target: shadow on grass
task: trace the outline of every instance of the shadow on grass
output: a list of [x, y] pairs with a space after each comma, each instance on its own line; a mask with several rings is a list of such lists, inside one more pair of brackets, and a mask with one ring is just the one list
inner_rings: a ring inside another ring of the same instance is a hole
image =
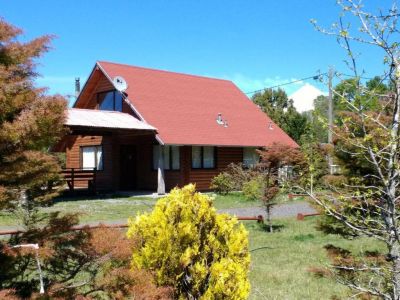
[[[249, 226], [259, 231], [270, 233], [271, 233], [269, 225], [264, 223], [256, 223]], [[281, 224], [273, 224], [272, 227], [272, 233], [278, 232], [282, 231], [285, 227], [285, 225]]]
[[90, 192], [86, 191], [79, 191], [72, 193], [68, 191], [64, 191], [60, 195], [53, 199], [53, 204], [63, 202], [85, 201], [96, 200], [119, 199], [143, 200], [149, 200], [150, 197], [144, 196], [139, 196], [141, 195], [135, 196], [129, 197], [129, 196], [119, 193], [100, 193], [94, 194]]

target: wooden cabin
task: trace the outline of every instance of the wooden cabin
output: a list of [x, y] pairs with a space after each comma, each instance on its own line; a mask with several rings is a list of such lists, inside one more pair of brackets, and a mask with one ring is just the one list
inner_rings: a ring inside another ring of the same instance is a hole
[[[295, 142], [230, 81], [99, 61], [95, 65], [89, 77], [72, 108], [67, 110], [66, 125], [71, 130], [56, 147], [56, 151], [66, 151], [66, 170], [74, 170], [75, 177], [71, 184], [76, 187], [83, 187], [94, 183], [96, 191], [137, 190], [157, 191], [160, 195], [176, 186], [182, 186], [189, 183], [195, 183], [198, 190], [209, 190], [211, 179], [222, 171], [231, 163], [253, 164], [258, 158], [255, 149], [277, 142], [285, 143], [289, 146], [296, 146]], [[91, 182], [83, 173], [90, 171], [95, 174], [95, 182]], [[123, 89], [116, 85], [116, 79], [122, 79], [127, 84]]]

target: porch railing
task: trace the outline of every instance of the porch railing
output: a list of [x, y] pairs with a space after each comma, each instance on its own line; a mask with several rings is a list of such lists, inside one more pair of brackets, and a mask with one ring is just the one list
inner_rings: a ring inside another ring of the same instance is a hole
[[97, 169], [95, 168], [91, 169], [73, 168], [64, 168], [61, 173], [63, 176], [65, 181], [66, 181], [70, 191], [74, 192], [76, 187], [79, 187], [80, 183], [87, 183], [87, 187], [91, 192], [96, 193], [96, 177]]

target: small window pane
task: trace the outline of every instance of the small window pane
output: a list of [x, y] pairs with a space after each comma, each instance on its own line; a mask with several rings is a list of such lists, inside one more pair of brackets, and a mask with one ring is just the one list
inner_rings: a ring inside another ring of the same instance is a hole
[[123, 100], [122, 96], [120, 92], [115, 92], [115, 111], [119, 111], [122, 112], [122, 106]]
[[165, 170], [169, 170], [170, 168], [170, 146], [163, 146], [164, 162], [164, 168]]
[[180, 168], [180, 147], [176, 146], [171, 146], [172, 156], [172, 169], [175, 170], [179, 170]]
[[114, 109], [114, 93], [112, 90], [111, 92], [103, 93], [99, 93], [98, 95], [99, 99], [98, 100], [100, 104], [99, 107], [100, 110], [109, 110], [113, 111]]
[[243, 164], [248, 167], [249, 167], [253, 166], [259, 162], [259, 156], [255, 148], [243, 148]]
[[96, 158], [97, 160], [97, 166], [96, 166], [98, 170], [103, 170], [103, 160], [102, 147], [100, 146], [98, 146], [96, 150], [97, 150]]
[[96, 147], [82, 147], [82, 168], [85, 169], [92, 169], [96, 166], [95, 159], [96, 159], [95, 155], [96, 151]]
[[207, 146], [209, 147], [203, 147], [203, 167], [206, 168], [213, 168], [215, 167], [214, 154], [214, 147]]
[[192, 168], [201, 168], [201, 147], [197, 146], [193, 146], [192, 149]]
[[159, 149], [157, 149], [161, 146], [157, 145], [154, 145], [153, 148], [153, 169], [158, 169], [159, 152]]

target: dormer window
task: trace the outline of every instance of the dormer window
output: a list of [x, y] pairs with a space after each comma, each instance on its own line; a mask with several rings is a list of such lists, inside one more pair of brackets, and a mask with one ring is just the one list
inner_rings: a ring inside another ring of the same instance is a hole
[[115, 90], [111, 91], [103, 92], [97, 94], [97, 101], [99, 110], [118, 111], [122, 112], [122, 105], [123, 101], [121, 93]]

